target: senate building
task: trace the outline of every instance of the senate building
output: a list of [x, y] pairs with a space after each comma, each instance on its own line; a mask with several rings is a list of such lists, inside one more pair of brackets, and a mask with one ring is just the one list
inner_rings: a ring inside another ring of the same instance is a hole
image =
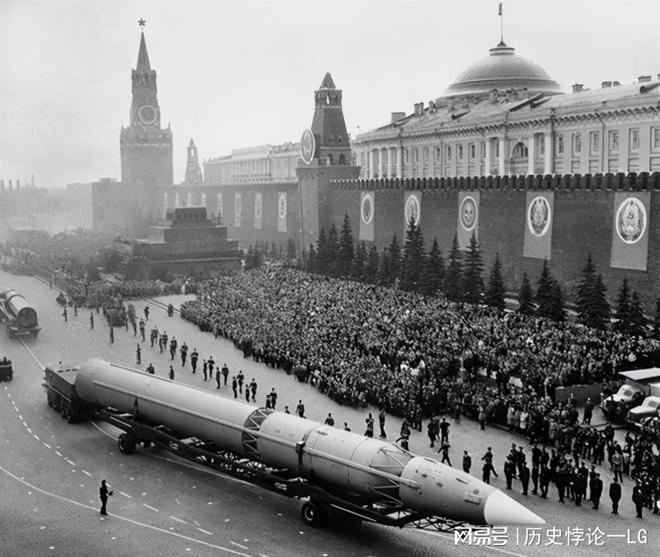
[[603, 81], [600, 88], [591, 90], [576, 82], [569, 93], [565, 93], [540, 65], [517, 54], [514, 48], [500, 42], [483, 58], [469, 65], [443, 94], [427, 103], [416, 103], [411, 113], [393, 112], [389, 123], [356, 137], [352, 144], [363, 178], [411, 178], [469, 176], [651, 172], [660, 170], [660, 80], [648, 75], [640, 76], [637, 83], [623, 84], [616, 81]]

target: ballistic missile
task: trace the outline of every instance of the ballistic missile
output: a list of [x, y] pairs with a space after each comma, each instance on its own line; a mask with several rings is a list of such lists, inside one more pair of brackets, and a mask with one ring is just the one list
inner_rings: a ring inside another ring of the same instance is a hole
[[81, 366], [76, 375], [75, 388], [77, 395], [87, 403], [100, 407], [114, 408], [122, 412], [137, 412], [141, 421], [164, 425], [179, 434], [212, 442], [223, 449], [273, 468], [290, 470], [299, 477], [331, 486], [333, 492], [374, 502], [382, 500], [385, 493], [412, 511], [476, 525], [544, 525], [543, 519], [499, 490], [465, 473], [427, 457], [417, 456], [391, 443], [379, 439], [371, 438], [289, 414], [250, 405], [198, 388], [97, 359], [91, 359]]

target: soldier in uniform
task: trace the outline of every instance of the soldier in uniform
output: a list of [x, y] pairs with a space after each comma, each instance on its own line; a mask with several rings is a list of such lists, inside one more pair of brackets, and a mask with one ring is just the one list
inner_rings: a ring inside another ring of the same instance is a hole
[[239, 393], [242, 394], [243, 392], [244, 375], [241, 369], [239, 372], [237, 376], [238, 385], [239, 389]]
[[512, 487], [512, 482], [514, 470], [515, 466], [511, 455], [509, 455], [504, 465], [504, 472], [506, 480], [506, 489], [511, 491]]
[[169, 378], [170, 380], [174, 380], [174, 370], [172, 365], [170, 365], [169, 368]]
[[541, 497], [545, 499], [547, 498], [547, 492], [549, 487], [550, 479], [550, 471], [548, 467], [544, 465], [540, 467], [540, 472], [539, 476], [541, 492]]
[[640, 485], [640, 480], [637, 481], [632, 491], [632, 500], [635, 506], [636, 510], [636, 518], [643, 519], [642, 511], [644, 502], [642, 492]]
[[143, 342], [145, 342], [145, 326], [146, 328], [145, 321], [142, 319], [140, 319], [139, 324], [139, 328], [142, 341]]
[[464, 450], [463, 461], [463, 468], [464, 472], [469, 473], [470, 473], [470, 470], [472, 462], [471, 456], [469, 454], [467, 450]]
[[100, 515], [107, 515], [107, 511], [106, 507], [108, 499], [108, 497], [113, 495], [113, 491], [109, 491], [106, 485], [106, 479], [102, 479], [99, 491], [100, 498], [102, 505], [100, 511]]
[[600, 478], [600, 474], [596, 473], [594, 478], [590, 481], [590, 497], [593, 504], [593, 509], [597, 511], [599, 507], [599, 503], [603, 488], [603, 483]]
[[615, 477], [609, 488], [609, 496], [611, 500], [612, 506], [611, 514], [618, 514], [618, 507], [622, 492], [621, 485], [617, 481], [616, 477]]
[[184, 342], [183, 342], [180, 349], [181, 365], [183, 367], [185, 367], [187, 356], [188, 351], [188, 347], [186, 343]]
[[368, 416], [365, 421], [366, 423], [366, 427], [365, 436], [369, 437], [373, 437], [374, 433], [374, 420], [371, 413], [369, 413]]
[[192, 353], [191, 354], [190, 360], [192, 369], [192, 373], [195, 374], [198, 360], [198, 353], [196, 349], [197, 348], [194, 348]]
[[235, 400], [236, 399], [238, 398], [237, 385], [237, 381], [235, 376], [232, 376], [232, 389], [234, 396]]
[[522, 466], [519, 471], [520, 478], [522, 485], [523, 495], [528, 496], [528, 491], [530, 476], [530, 472], [529, 468], [525, 462]]
[[380, 412], [379, 413], [379, 417], [380, 437], [382, 438], [386, 438], [387, 436], [385, 430], [385, 424], [386, 416], [384, 408], [381, 408]]
[[226, 363], [225, 363], [222, 368], [222, 373], [224, 382], [224, 386], [227, 386], [227, 380], [229, 373], [229, 369]]

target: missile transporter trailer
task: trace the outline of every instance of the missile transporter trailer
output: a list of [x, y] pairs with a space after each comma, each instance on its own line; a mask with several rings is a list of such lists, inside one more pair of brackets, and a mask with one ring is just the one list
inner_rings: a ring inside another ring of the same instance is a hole
[[[470, 476], [429, 458], [416, 456], [392, 444], [287, 414], [235, 401], [205, 390], [93, 358], [77, 370], [46, 370], [45, 385], [52, 408], [66, 406], [65, 418], [102, 419], [122, 431], [118, 438], [118, 448], [124, 454], [132, 454], [140, 444], [168, 451], [182, 458], [242, 479], [280, 494], [301, 499], [301, 517], [310, 526], [320, 525], [328, 518], [358, 524], [364, 521], [399, 527], [409, 526], [450, 531], [470, 525], [501, 524], [543, 524], [542, 519], [498, 490]], [[60, 400], [66, 393], [60, 379], [69, 386], [70, 408]]]

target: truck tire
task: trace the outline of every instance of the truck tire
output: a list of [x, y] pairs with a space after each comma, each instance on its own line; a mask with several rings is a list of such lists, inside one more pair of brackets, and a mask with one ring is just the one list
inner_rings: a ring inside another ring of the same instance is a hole
[[136, 438], [132, 435], [126, 433], [122, 433], [118, 438], [118, 447], [121, 453], [126, 454], [133, 454], [135, 451], [137, 442]]
[[64, 400], [62, 400], [60, 408], [60, 413], [63, 419], [67, 420], [68, 421], [70, 417], [70, 406], [68, 401]]
[[313, 527], [319, 527], [324, 522], [325, 515], [319, 505], [311, 500], [304, 502], [301, 507], [301, 518], [306, 525]]

